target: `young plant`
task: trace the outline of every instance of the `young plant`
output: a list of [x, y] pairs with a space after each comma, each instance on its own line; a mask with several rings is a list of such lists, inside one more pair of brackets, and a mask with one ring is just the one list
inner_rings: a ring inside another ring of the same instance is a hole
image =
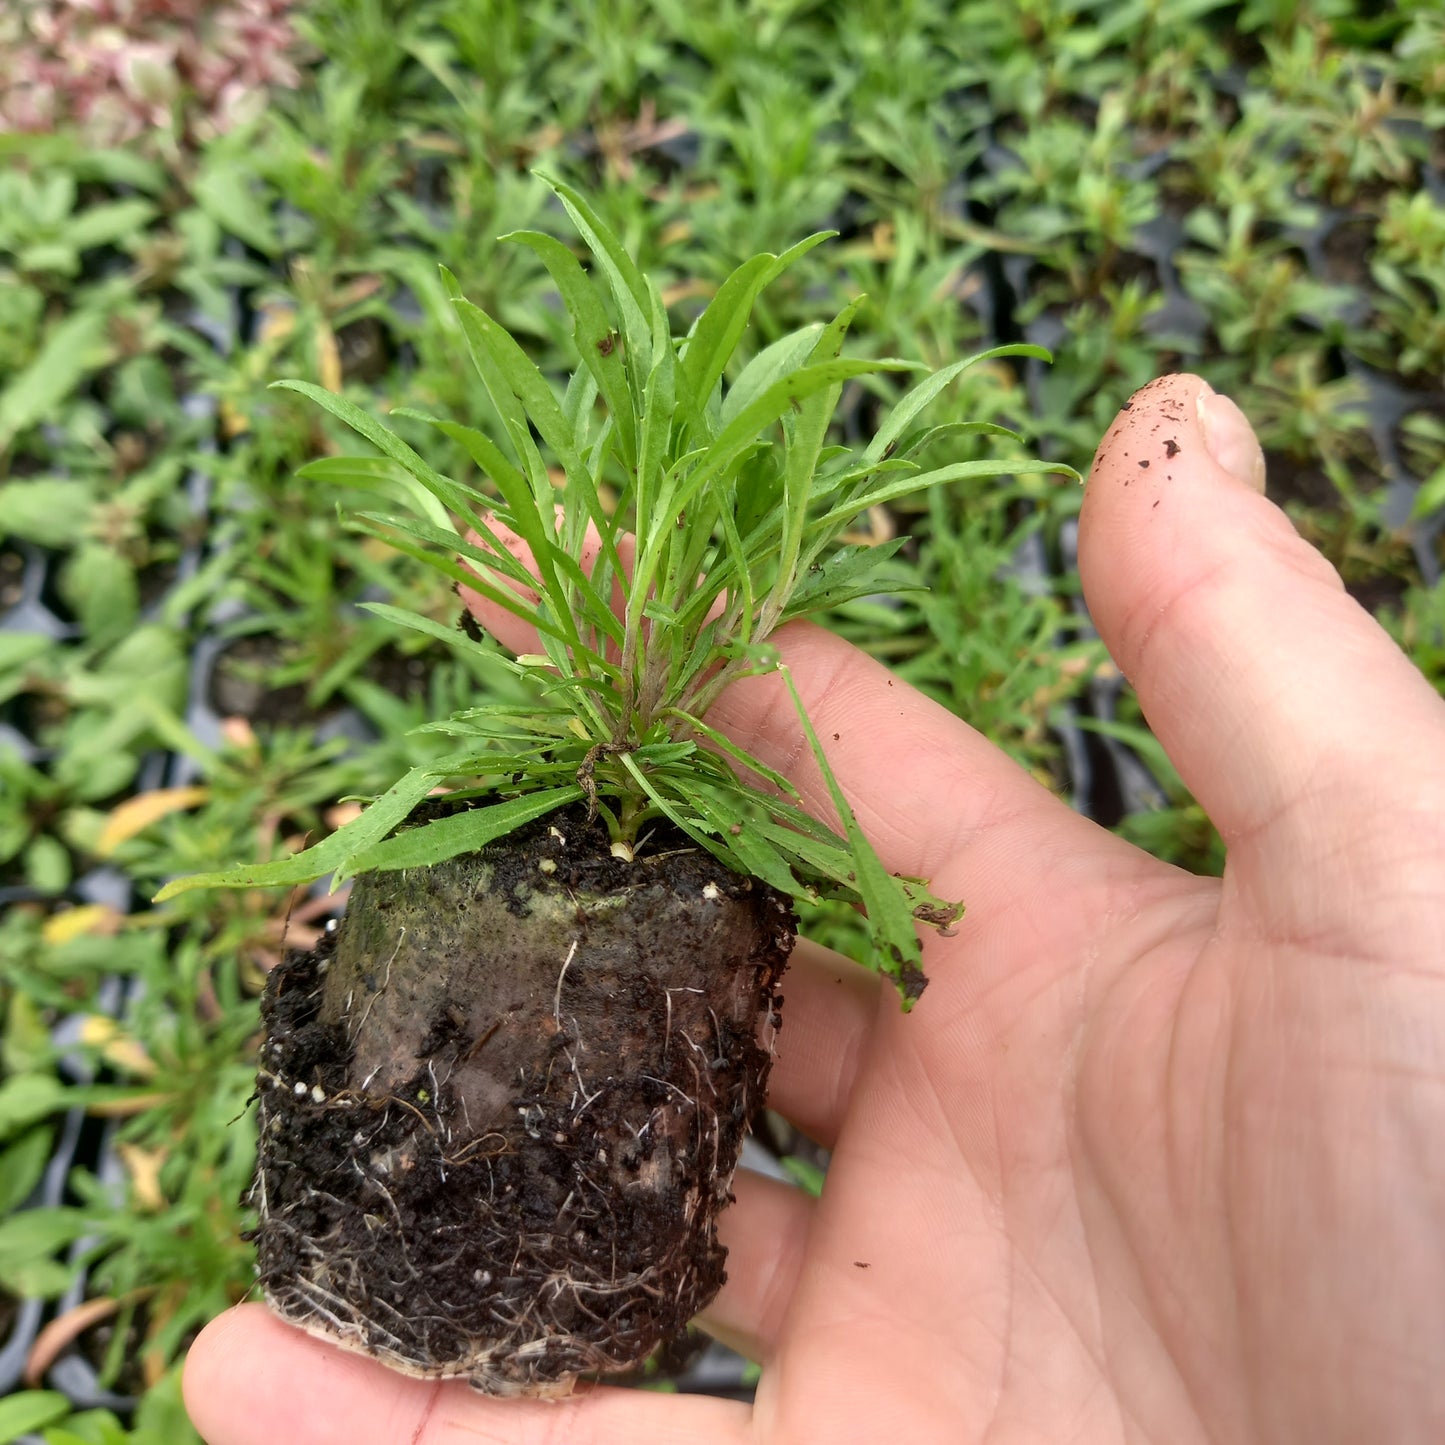
[[[534, 688], [534, 702], [483, 703], [431, 725], [455, 742], [446, 757], [412, 770], [349, 825], [293, 858], [175, 881], [167, 887], [292, 885], [326, 875], [357, 880], [340, 932], [271, 975], [261, 1073], [260, 1262], [266, 1295], [286, 1318], [418, 1375], [464, 1375], [490, 1393], [566, 1393], [579, 1373], [634, 1365], [708, 1303], [725, 1277], [716, 1231], [749, 1117], [764, 1097], [780, 975], [794, 936], [790, 900], [845, 899], [865, 909], [876, 963], [910, 1004], [924, 986], [917, 923], [948, 928], [963, 911], [919, 880], [891, 875], [865, 840], [771, 638], [785, 622], [879, 590], [900, 541], [871, 548], [839, 541], [859, 513], [922, 487], [1065, 467], [979, 459], [923, 470], [912, 458], [939, 438], [916, 419], [970, 361], [942, 369], [908, 391], [861, 453], [828, 445], [829, 419], [849, 378], [916, 366], [840, 355], [857, 300], [835, 319], [768, 345], [724, 384], [759, 291], [824, 237], [748, 261], [727, 279], [685, 337], [673, 338], [662, 296], [580, 194], [553, 186], [593, 256], [593, 275], [554, 237], [519, 233], [550, 271], [571, 320], [580, 363], [560, 399], [512, 337], [443, 277], [497, 421], [496, 437], [449, 419], [425, 419], [466, 450], [495, 491], [442, 475], [390, 429], [334, 393], [292, 382], [373, 444], [381, 457], [314, 461], [305, 475], [355, 484], [407, 478], [417, 515], [367, 514], [359, 523], [535, 629], [540, 650], [507, 663]], [[708, 708], [736, 678], [779, 671], [831, 794], [839, 829], [810, 817], [790, 783], [709, 725]], [[374, 609], [462, 649], [498, 654], [490, 642], [377, 603]], [[982, 356], [1041, 354], [1021, 346]]]

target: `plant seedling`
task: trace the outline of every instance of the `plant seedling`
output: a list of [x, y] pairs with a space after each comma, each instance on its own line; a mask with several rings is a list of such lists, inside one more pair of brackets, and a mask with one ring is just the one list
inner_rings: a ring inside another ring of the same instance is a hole
[[[685, 337], [674, 338], [660, 292], [577, 192], [553, 185], [593, 257], [591, 276], [562, 242], [537, 232], [516, 235], [547, 266], [570, 316], [580, 363], [560, 399], [513, 338], [442, 275], [498, 424], [495, 436], [448, 419], [427, 419], [468, 452], [497, 494], [438, 473], [390, 429], [335, 394], [290, 381], [367, 439], [381, 457], [314, 461], [309, 477], [411, 487], [416, 517], [373, 512], [358, 523], [536, 629], [540, 651], [508, 662], [536, 701], [481, 704], [432, 725], [457, 744], [445, 758], [414, 769], [334, 835], [288, 860], [178, 880], [162, 891], [357, 878], [342, 927], [316, 951], [291, 957], [268, 981], [260, 1082], [259, 1249], [262, 1287], [284, 1318], [419, 1376], [464, 1376], [490, 1394], [566, 1394], [580, 1373], [633, 1367], [710, 1302], [725, 1277], [716, 1231], [749, 1118], [763, 1100], [796, 901], [841, 898], [865, 909], [875, 962], [910, 1004], [924, 986], [917, 924], [949, 928], [963, 908], [884, 868], [848, 806], [771, 637], [787, 621], [883, 589], [898, 545], [844, 545], [839, 537], [869, 507], [939, 484], [1067, 467], [981, 459], [923, 470], [912, 457], [933, 438], [915, 419], [970, 361], [928, 375], [901, 398], [861, 453], [826, 444], [843, 383], [867, 373], [917, 371], [912, 363], [840, 355], [857, 300], [835, 319], [768, 345], [724, 384], [759, 291], [825, 236], [749, 260], [725, 281]], [[832, 796], [838, 829], [808, 816], [789, 782], [708, 724], [709, 706], [737, 677], [779, 671]], [[460, 649], [497, 648], [430, 618], [375, 608]], [[971, 357], [1042, 354], [1023, 345]]]

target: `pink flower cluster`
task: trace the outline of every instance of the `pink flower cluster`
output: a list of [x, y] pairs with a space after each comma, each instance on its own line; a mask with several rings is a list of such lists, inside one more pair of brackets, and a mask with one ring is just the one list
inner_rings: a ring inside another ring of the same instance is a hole
[[193, 140], [204, 140], [260, 113], [270, 88], [297, 86], [297, 39], [288, 17], [294, 0], [0, 0], [0, 131], [40, 132], [75, 124], [94, 144], [118, 145], [156, 127]]

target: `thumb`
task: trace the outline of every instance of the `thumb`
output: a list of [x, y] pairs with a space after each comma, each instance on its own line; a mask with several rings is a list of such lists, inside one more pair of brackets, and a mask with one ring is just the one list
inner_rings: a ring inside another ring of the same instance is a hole
[[[1154, 381], [1127, 402], [1099, 448], [1087, 483], [1080, 525], [1080, 568], [1088, 607], [1113, 657], [1135, 686], [1149, 722], [1187, 783], [1231, 845], [1245, 840], [1263, 856], [1306, 861], [1339, 846], [1346, 828], [1353, 862], [1375, 845], [1396, 861], [1414, 819], [1437, 834], [1445, 793], [1445, 705], [1371, 617], [1346, 594], [1336, 572], [1264, 495], [1264, 455], [1242, 412], [1197, 377], [1179, 374]], [[1401, 759], [1421, 760], [1407, 771]]]

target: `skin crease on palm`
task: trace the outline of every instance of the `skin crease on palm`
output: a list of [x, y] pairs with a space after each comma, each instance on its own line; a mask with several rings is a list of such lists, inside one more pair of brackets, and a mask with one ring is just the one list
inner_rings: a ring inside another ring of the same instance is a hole
[[[715, 1445], [823, 1442], [1394, 1442], [1445, 1440], [1445, 704], [1263, 494], [1263, 458], [1239, 410], [1196, 378], [1176, 375], [1139, 392], [1106, 435], [1085, 489], [1080, 568], [1093, 618], [1161, 740], [1229, 846], [1224, 879], [1197, 878], [1153, 860], [1077, 815], [974, 732], [836, 638], [805, 624], [779, 635], [789, 665], [864, 826], [890, 869], [923, 875], [970, 907], [956, 937], [926, 941], [930, 988], [910, 1015], [862, 969], [802, 944], [789, 975], [771, 1104], [835, 1152], [822, 1201], [742, 1173], [722, 1225], [731, 1278], [703, 1323], [764, 1366], [755, 1404], [595, 1387], [561, 1404], [486, 1400], [460, 1384], [422, 1384], [316, 1342], [248, 1304], [209, 1326], [192, 1350], [185, 1381], [188, 1406], [209, 1445]], [[776, 680], [735, 685], [711, 719], [789, 776], [824, 816], [827, 795]], [[516, 622], [482, 612], [482, 621], [514, 644]]]

